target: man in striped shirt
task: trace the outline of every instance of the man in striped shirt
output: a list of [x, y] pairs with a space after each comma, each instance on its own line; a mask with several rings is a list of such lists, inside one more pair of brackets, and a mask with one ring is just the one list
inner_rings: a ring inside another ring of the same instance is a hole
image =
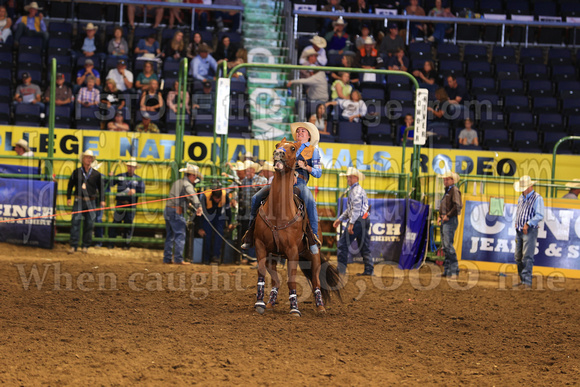
[[91, 75], [87, 77], [87, 86], [80, 89], [77, 100], [79, 104], [84, 107], [88, 107], [97, 105], [100, 101], [100, 91], [95, 88], [96, 81], [95, 77]]
[[531, 180], [530, 176], [525, 175], [520, 180], [514, 183], [514, 191], [523, 193], [519, 196], [515, 218], [516, 237], [515, 260], [517, 264], [519, 277], [521, 282], [514, 285], [514, 288], [521, 287], [530, 289], [532, 284], [532, 275], [535, 251], [538, 233], [538, 224], [544, 217], [544, 202], [540, 194], [534, 191], [533, 187], [536, 182]]
[[369, 213], [369, 205], [366, 191], [360, 186], [359, 181], [364, 180], [365, 175], [353, 167], [348, 167], [346, 174], [340, 174], [340, 176], [346, 176], [349, 187], [346, 194], [348, 195], [347, 206], [346, 210], [336, 219], [333, 225], [336, 229], [343, 221], [347, 221], [347, 227], [343, 228], [338, 244], [338, 252], [337, 256], [338, 264], [338, 269], [341, 274], [345, 274], [348, 261], [348, 251], [353, 239], [356, 239], [364, 264], [364, 272], [356, 275], [372, 276], [374, 266], [369, 245], [370, 242], [369, 237], [370, 219], [368, 219]]

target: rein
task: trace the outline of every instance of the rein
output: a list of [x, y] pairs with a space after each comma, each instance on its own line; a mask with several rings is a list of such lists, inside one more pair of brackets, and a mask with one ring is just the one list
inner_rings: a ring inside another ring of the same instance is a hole
[[272, 223], [267, 217], [266, 213], [263, 209], [263, 206], [260, 206], [259, 210], [259, 214], [262, 219], [270, 229], [272, 231], [276, 248], [276, 252], [279, 252], [279, 236], [278, 231], [283, 230], [287, 228], [295, 223], [299, 220], [304, 217], [304, 207], [302, 203], [301, 203], [298, 208], [297, 212], [291, 220], [285, 224], [281, 226], [277, 226]]

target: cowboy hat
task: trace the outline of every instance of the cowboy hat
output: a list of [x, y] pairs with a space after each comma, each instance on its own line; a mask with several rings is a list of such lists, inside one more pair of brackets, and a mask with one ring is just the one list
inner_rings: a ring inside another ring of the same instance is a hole
[[307, 58], [310, 56], [314, 55], [318, 56], [319, 54], [312, 48], [308, 48], [304, 50], [301, 56], [303, 58]]
[[322, 37], [317, 35], [318, 36], [314, 36], [310, 41], [313, 45], [315, 45], [320, 48], [324, 48], [328, 45], [327, 44], [326, 40]]
[[367, 36], [364, 40], [364, 44], [367, 45], [373, 45], [375, 43], [373, 38], [371, 36]]
[[243, 164], [244, 165], [244, 169], [246, 170], [250, 168], [254, 169], [257, 174], [261, 169], [261, 168], [260, 164], [257, 163], [250, 160], [245, 160]]
[[129, 161], [125, 162], [125, 165], [129, 167], [129, 166], [137, 168], [141, 167], [140, 166], [137, 162], [136, 158], [131, 158]]
[[521, 177], [518, 181], [514, 183], [514, 190], [517, 192], [523, 192], [534, 185], [537, 181], [532, 181], [530, 176], [526, 175]]
[[31, 9], [41, 10], [43, 8], [40, 8], [37, 2], [33, 2], [28, 5], [24, 7], [24, 11], [27, 12]]
[[333, 26], [340, 25], [346, 26], [347, 24], [344, 20], [342, 16], [340, 17], [335, 21], [332, 22]]
[[198, 166], [193, 164], [187, 163], [185, 167], [180, 169], [179, 168], [179, 172], [182, 172], [186, 174], [192, 174], [199, 177], [202, 176], [200, 169]]
[[27, 140], [21, 139], [17, 141], [14, 146], [18, 146], [22, 147], [26, 152], [30, 151]]
[[346, 173], [340, 173], [339, 176], [355, 176], [357, 177], [359, 181], [361, 181], [365, 179], [365, 175], [354, 167], [348, 167]]
[[439, 176], [439, 177], [444, 179], [447, 178], [452, 178], [455, 185], [460, 179], [460, 178], [458, 174], [454, 172], [450, 171], [446, 171], [446, 172], [440, 175]]
[[85, 150], [81, 155], [81, 160], [86, 156], [91, 157], [93, 160], [93, 162], [96, 158], [92, 150]]
[[565, 187], [572, 189], [580, 189], [580, 179], [573, 179], [573, 181], [571, 182], [566, 183]]
[[98, 30], [98, 28], [100, 28], [92, 23], [88, 23], [87, 25], [82, 28], [86, 31], [93, 30]]
[[307, 130], [310, 134], [311, 139], [310, 140], [310, 144], [315, 147], [319, 143], [320, 137], [319, 131], [315, 125], [309, 122], [299, 122], [290, 124], [292, 135], [294, 140], [296, 141], [296, 133], [297, 129], [302, 127]]
[[275, 172], [275, 170], [273, 164], [267, 161], [265, 161], [263, 165], [261, 170], [264, 171], [268, 171]]
[[243, 162], [239, 161], [238, 160], [235, 164], [231, 165], [231, 169], [234, 171], [243, 170], [245, 170], [245, 166]]

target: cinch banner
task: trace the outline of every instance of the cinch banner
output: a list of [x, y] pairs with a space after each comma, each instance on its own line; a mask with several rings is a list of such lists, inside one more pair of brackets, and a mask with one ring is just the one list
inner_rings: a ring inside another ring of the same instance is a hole
[[[464, 201], [463, 220], [463, 228], [460, 224], [459, 230], [463, 229], [463, 235], [459, 237], [459, 246], [457, 250], [462, 260], [515, 264], [514, 256], [515, 246], [515, 235], [514, 218], [517, 205], [514, 198], [507, 200], [504, 206], [503, 216], [489, 216], [489, 201], [484, 198], [467, 196]], [[545, 218], [539, 225], [536, 253], [534, 265], [554, 268], [580, 270], [580, 202], [576, 200], [555, 199], [545, 201]]]
[[0, 223], [0, 242], [48, 248], [53, 248], [55, 228], [53, 216], [38, 219], [20, 220], [24, 218], [53, 215], [55, 204], [56, 182], [14, 179], [0, 179], [0, 221], [9, 220], [15, 221]]
[[[400, 269], [414, 269], [421, 263], [425, 252], [427, 225], [429, 206], [424, 205], [417, 201], [409, 199], [368, 199], [371, 208], [369, 219], [371, 223], [370, 230], [370, 245], [371, 255], [375, 263], [385, 262], [398, 263]], [[353, 255], [349, 253], [349, 262], [362, 262], [362, 257], [358, 254]], [[358, 251], [356, 240], [348, 251]], [[341, 202], [341, 208], [346, 208], [347, 199], [343, 198]], [[347, 227], [347, 223], [343, 222], [342, 228]]]

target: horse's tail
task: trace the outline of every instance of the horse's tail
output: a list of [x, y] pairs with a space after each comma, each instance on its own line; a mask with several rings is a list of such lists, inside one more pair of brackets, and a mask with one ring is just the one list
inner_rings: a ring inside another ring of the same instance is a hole
[[[331, 300], [331, 294], [333, 293], [342, 301], [341, 293], [340, 292], [344, 285], [341, 280], [340, 276], [336, 267], [330, 264], [329, 260], [321, 255], [320, 254], [321, 264], [320, 279], [322, 296], [325, 303], [329, 303]], [[313, 277], [311, 261], [305, 255], [300, 255], [299, 260], [299, 266], [310, 284], [312, 284], [312, 279]]]

